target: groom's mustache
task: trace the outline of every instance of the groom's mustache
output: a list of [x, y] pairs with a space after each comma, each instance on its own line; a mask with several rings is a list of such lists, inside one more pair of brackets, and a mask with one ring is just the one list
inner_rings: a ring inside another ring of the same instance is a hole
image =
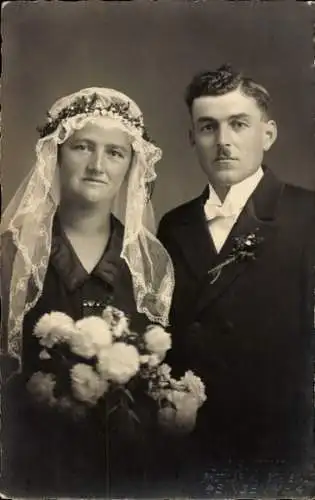
[[215, 161], [220, 160], [227, 160], [232, 159], [231, 153], [230, 152], [227, 148], [223, 147], [219, 147], [221, 148], [218, 148], [216, 158], [215, 156]]

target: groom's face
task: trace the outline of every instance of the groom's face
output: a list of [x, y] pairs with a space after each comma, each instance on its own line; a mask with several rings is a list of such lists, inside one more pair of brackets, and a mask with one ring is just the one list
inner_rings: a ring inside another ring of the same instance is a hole
[[196, 98], [193, 102], [191, 113], [192, 126], [191, 131], [191, 143], [195, 147], [199, 162], [208, 179], [213, 185], [230, 186], [242, 181], [257, 171], [262, 162], [264, 152], [270, 148], [276, 138], [276, 126], [274, 122], [265, 118], [254, 98], [245, 95], [239, 90], [235, 90], [221, 96], [203, 96]]

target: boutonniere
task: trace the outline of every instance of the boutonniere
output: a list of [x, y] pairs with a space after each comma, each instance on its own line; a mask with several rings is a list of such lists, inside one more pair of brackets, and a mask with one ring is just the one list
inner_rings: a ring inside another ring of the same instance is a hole
[[208, 274], [211, 278], [211, 284], [215, 283], [220, 276], [223, 269], [229, 265], [233, 263], [239, 263], [243, 261], [250, 260], [255, 260], [257, 256], [257, 250], [259, 246], [263, 241], [263, 237], [259, 237], [257, 234], [260, 229], [256, 229], [255, 231], [248, 234], [244, 236], [235, 237], [233, 249], [226, 259], [213, 268], [208, 271]]

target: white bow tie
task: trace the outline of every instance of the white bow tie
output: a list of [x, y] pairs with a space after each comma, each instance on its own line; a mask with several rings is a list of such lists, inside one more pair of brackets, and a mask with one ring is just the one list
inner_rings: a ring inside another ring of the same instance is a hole
[[240, 211], [240, 209], [236, 209], [232, 204], [228, 204], [221, 206], [213, 204], [209, 202], [207, 202], [204, 207], [206, 217], [208, 221], [210, 221], [216, 218], [225, 218], [234, 217], [238, 215]]

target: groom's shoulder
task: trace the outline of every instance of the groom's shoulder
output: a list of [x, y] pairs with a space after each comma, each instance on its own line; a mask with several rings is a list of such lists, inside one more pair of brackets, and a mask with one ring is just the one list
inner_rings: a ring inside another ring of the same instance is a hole
[[282, 194], [280, 198], [277, 211], [279, 224], [284, 224], [285, 227], [290, 227], [294, 231], [300, 231], [304, 232], [313, 231], [315, 223], [315, 192], [309, 189], [294, 185], [286, 182], [283, 186]]
[[185, 202], [185, 203], [181, 204], [167, 212], [162, 218], [160, 222], [160, 226], [175, 225], [182, 222], [188, 218], [192, 216], [192, 215], [200, 206], [202, 202], [201, 195], [195, 198]]
[[295, 204], [298, 206], [302, 207], [304, 206], [314, 210], [315, 212], [315, 191], [313, 190], [298, 186], [288, 183], [284, 183], [284, 198], [287, 202], [291, 204]]
[[288, 211], [292, 212], [293, 207], [298, 212], [304, 212], [305, 209], [312, 211], [313, 206], [315, 210], [315, 193], [314, 189], [311, 189], [297, 185], [282, 179], [272, 170], [266, 167], [265, 173], [258, 186], [257, 189], [260, 198], [264, 197], [268, 198], [276, 196], [279, 202], [278, 206], [286, 212]]

